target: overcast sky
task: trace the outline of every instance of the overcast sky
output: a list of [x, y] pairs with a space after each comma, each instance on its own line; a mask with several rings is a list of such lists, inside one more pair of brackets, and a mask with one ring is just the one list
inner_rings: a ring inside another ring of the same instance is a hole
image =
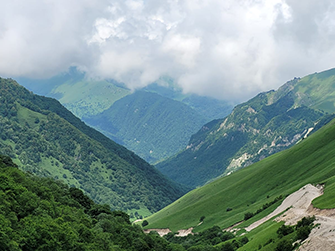
[[18, 76], [35, 77], [49, 77], [66, 70], [71, 66], [77, 66], [86, 71], [92, 76], [103, 78], [111, 78], [126, 84], [131, 88], [139, 88], [166, 76], [171, 77], [186, 91], [228, 100], [243, 101], [252, 97], [259, 92], [277, 88], [288, 80], [335, 67], [335, 4], [330, 0], [154, 0], [0, 0], [0, 76], [14, 78]]

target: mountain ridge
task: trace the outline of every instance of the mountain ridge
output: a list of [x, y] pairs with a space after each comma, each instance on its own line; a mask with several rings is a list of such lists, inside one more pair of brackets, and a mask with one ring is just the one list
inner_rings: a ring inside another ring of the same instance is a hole
[[[295, 78], [285, 84], [276, 91], [272, 90], [258, 94], [247, 102], [237, 105], [226, 118], [213, 121], [203, 126], [201, 130], [192, 136], [186, 149], [174, 156], [156, 165], [158, 169], [174, 180], [192, 187], [200, 186], [219, 176], [228, 174], [258, 161], [276, 152], [286, 149], [305, 137], [317, 124], [322, 117], [335, 110], [333, 97], [335, 78], [335, 70], [333, 69], [321, 73], [317, 73], [301, 78]], [[314, 94], [313, 88], [317, 89]], [[325, 107], [325, 111], [320, 109]]]
[[0, 108], [0, 125], [2, 129], [0, 141], [1, 153], [11, 156], [18, 165], [24, 170], [44, 176], [51, 176], [63, 180], [70, 185], [82, 188], [87, 193], [97, 202], [109, 204], [113, 209], [136, 210], [146, 215], [173, 201], [184, 193], [185, 189], [167, 179], [153, 167], [132, 152], [108, 139], [107, 137], [86, 125], [65, 108], [56, 100], [36, 95], [28, 91], [11, 79], [0, 79], [0, 93], [2, 104]]
[[172, 155], [181, 150], [187, 143], [190, 136], [198, 130], [205, 121], [199, 114], [188, 106], [182, 103], [159, 95], [160, 94], [142, 91], [138, 91], [117, 101], [108, 109], [98, 115], [90, 117], [85, 119], [88, 123], [104, 133], [104, 134], [125, 146], [138, 154], [148, 161], [153, 163]]

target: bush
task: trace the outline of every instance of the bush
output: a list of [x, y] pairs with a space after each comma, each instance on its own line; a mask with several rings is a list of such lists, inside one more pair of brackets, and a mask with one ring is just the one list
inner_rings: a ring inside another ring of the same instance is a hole
[[294, 232], [294, 228], [291, 226], [282, 225], [277, 231], [278, 237], [281, 238], [293, 232]]
[[293, 250], [292, 241], [288, 240], [283, 240], [279, 242], [275, 250], [276, 251], [291, 251]]
[[142, 227], [144, 227], [148, 225], [149, 224], [147, 220], [144, 220], [142, 223]]
[[303, 226], [305, 227], [301, 227], [297, 230], [297, 234], [296, 239], [299, 240], [303, 241], [303, 240], [307, 239], [311, 231], [310, 227], [308, 226]]
[[246, 214], [245, 212], [244, 220], [247, 220], [253, 217], [255, 215], [251, 212], [247, 212]]
[[315, 216], [311, 216], [313, 217], [305, 217], [301, 219], [303, 220], [298, 221], [297, 226], [296, 224], [296, 229], [300, 228], [301, 227], [308, 226], [312, 225], [315, 220]]

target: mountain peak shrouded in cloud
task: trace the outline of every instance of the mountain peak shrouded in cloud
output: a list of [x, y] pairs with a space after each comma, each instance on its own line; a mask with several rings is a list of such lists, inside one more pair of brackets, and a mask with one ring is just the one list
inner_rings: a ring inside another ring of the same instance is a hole
[[231, 0], [224, 1], [216, 0], [203, 1], [185, 0], [181, 1], [175, 0], [164, 1], [158, 0], [127, 0], [71, 1], [59, 0], [39, 1], [33, 0], [21, 1], [17, 0], [9, 1], [0, 0], [0, 75], [7, 77], [49, 77], [66, 70], [71, 66], [76, 66], [85, 71], [91, 76], [113, 79], [126, 84], [129, 88], [134, 89], [145, 86], [164, 76], [170, 76], [184, 91], [229, 100], [243, 101], [262, 91], [276, 88], [291, 78], [334, 67], [335, 47], [335, 4], [329, 0], [321, 1], [313, 0], [299, 1], [287, 0], [261, 1]]

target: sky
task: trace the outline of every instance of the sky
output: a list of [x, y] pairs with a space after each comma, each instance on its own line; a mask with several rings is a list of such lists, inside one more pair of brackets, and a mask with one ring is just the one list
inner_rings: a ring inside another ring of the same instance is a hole
[[0, 77], [14, 77], [47, 78], [67, 70], [72, 66], [76, 66], [92, 78], [112, 79], [124, 83], [131, 89], [141, 88], [160, 79], [172, 78], [186, 93], [194, 93], [232, 101], [245, 101], [260, 92], [278, 88], [288, 80], [335, 67], [335, 3], [331, 0], [161, 0], [0, 0]]

